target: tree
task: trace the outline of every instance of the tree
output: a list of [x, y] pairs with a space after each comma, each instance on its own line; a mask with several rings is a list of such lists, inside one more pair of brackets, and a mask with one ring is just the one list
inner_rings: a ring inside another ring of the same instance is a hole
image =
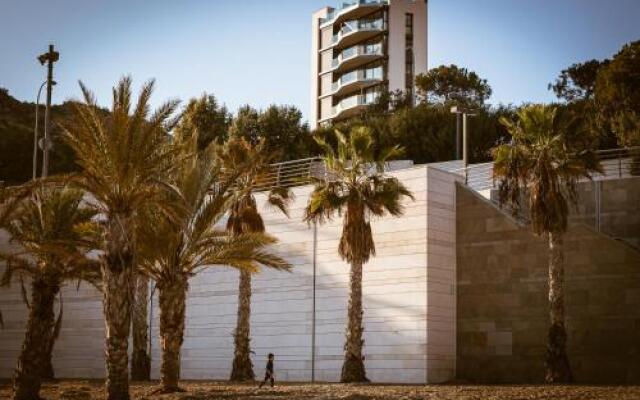
[[90, 205], [104, 217], [104, 231], [100, 243], [102, 268], [103, 304], [106, 323], [106, 360], [107, 364], [106, 395], [107, 400], [129, 400], [128, 345], [131, 322], [131, 311], [136, 262], [136, 228], [137, 214], [144, 207], [155, 206], [168, 215], [175, 215], [177, 205], [168, 194], [176, 191], [166, 179], [179, 163], [175, 146], [171, 146], [166, 126], [177, 105], [177, 101], [168, 101], [150, 115], [148, 103], [153, 90], [153, 81], [146, 83], [141, 90], [137, 103], [132, 107], [131, 79], [127, 77], [121, 79], [113, 91], [113, 104], [110, 114], [99, 112], [94, 95], [80, 82], [85, 102], [77, 105], [73, 121], [64, 126], [66, 143], [73, 149], [80, 169], [78, 173], [66, 178], [70, 183], [88, 193], [92, 198]]
[[[233, 237], [241, 237], [247, 234], [264, 234], [265, 230], [264, 222], [258, 210], [254, 195], [263, 183], [269, 180], [270, 162], [278, 155], [267, 148], [265, 139], [260, 139], [254, 146], [242, 138], [232, 138], [222, 147], [218, 148], [218, 157], [226, 171], [238, 171], [238, 175], [233, 180], [233, 192], [230, 199], [230, 209], [226, 229]], [[250, 356], [250, 324], [251, 302], [251, 270], [241, 270], [239, 280], [237, 323], [234, 335], [234, 357], [230, 379], [234, 381], [244, 381], [253, 380], [255, 376]], [[275, 183], [273, 187], [269, 188], [267, 199], [268, 203], [287, 215], [287, 206], [291, 198], [291, 194], [289, 190]]]
[[180, 350], [183, 340], [185, 323], [186, 299], [189, 279], [206, 268], [217, 265], [228, 265], [243, 271], [255, 272], [260, 265], [287, 271], [291, 267], [285, 260], [264, 250], [265, 246], [275, 243], [275, 239], [262, 233], [250, 233], [232, 236], [218, 226], [229, 207], [232, 194], [230, 182], [227, 182], [215, 160], [213, 147], [209, 146], [205, 151], [196, 154], [196, 141], [190, 138], [177, 137], [178, 146], [186, 153], [179, 170], [173, 174], [173, 182], [180, 190], [181, 196], [173, 198], [184, 203], [184, 209], [177, 218], [167, 219], [157, 210], [152, 210], [140, 234], [140, 258], [143, 270], [155, 280], [159, 294], [160, 320], [160, 332], [163, 354], [161, 369], [161, 385], [160, 392], [165, 393], [179, 391], [180, 361]]
[[397, 146], [384, 151], [378, 158], [374, 157], [372, 135], [366, 127], [359, 127], [352, 130], [348, 139], [341, 133], [336, 130], [337, 142], [337, 149], [318, 138], [319, 145], [325, 150], [324, 160], [330, 179], [317, 181], [305, 211], [305, 221], [322, 223], [336, 214], [343, 215], [343, 228], [338, 251], [343, 260], [351, 264], [350, 289], [348, 312], [348, 325], [346, 330], [345, 357], [341, 375], [341, 382], [367, 382], [362, 352], [363, 344], [363, 331], [362, 282], [363, 266], [375, 252], [375, 248], [370, 221], [372, 217], [380, 217], [388, 214], [397, 217], [403, 214], [402, 197], [413, 197], [409, 190], [397, 179], [384, 174], [385, 161], [401, 152]]
[[610, 62], [599, 71], [595, 89], [595, 103], [598, 125], [601, 130], [613, 132], [618, 139], [618, 143], [622, 146], [640, 146], [640, 72], [640, 41], [635, 41], [624, 46], [614, 57]]
[[[336, 124], [334, 128], [344, 132], [360, 125], [367, 126], [373, 136], [375, 145], [374, 154], [377, 155], [382, 151], [397, 144], [406, 150], [402, 156], [417, 163], [428, 163], [446, 161], [455, 159], [456, 135], [456, 116], [451, 113], [449, 108], [441, 104], [420, 103], [414, 106], [402, 101], [403, 95], [393, 94], [393, 98], [400, 101], [381, 100], [391, 106], [374, 105], [358, 118]], [[490, 150], [509, 134], [499, 121], [501, 117], [513, 115], [513, 108], [506, 106], [480, 108], [475, 111], [475, 117], [468, 120], [470, 134], [468, 140], [470, 162], [488, 162], [491, 158]], [[332, 131], [328, 128], [320, 128], [314, 134], [327, 140], [333, 140]]]
[[608, 64], [609, 60], [600, 61], [595, 59], [581, 63], [576, 63], [561, 72], [554, 84], [549, 84], [549, 89], [552, 89], [558, 98], [570, 102], [588, 101], [591, 100], [595, 90], [596, 82], [599, 71]]
[[180, 121], [175, 130], [179, 134], [188, 135], [195, 131], [198, 136], [198, 149], [203, 150], [212, 142], [221, 143], [227, 140], [230, 126], [232, 121], [232, 117], [225, 106], [219, 104], [215, 96], [210, 94], [205, 93], [199, 98], [190, 100], [181, 115]]
[[249, 105], [244, 105], [239, 108], [237, 113], [233, 120], [230, 130], [230, 137], [241, 137], [251, 144], [257, 144], [262, 136], [261, 128], [259, 122], [260, 112]]
[[443, 65], [429, 71], [425, 74], [419, 74], [416, 78], [416, 84], [419, 94], [423, 96], [428, 103], [433, 104], [438, 103], [443, 104], [448, 107], [454, 105], [462, 106], [470, 108], [482, 108], [493, 92], [486, 80], [481, 78], [473, 71], [469, 71], [465, 68], [460, 68], [455, 65], [447, 66]]
[[[32, 179], [32, 164], [28, 160], [32, 159], [33, 155], [35, 111], [35, 103], [21, 102], [10, 96], [7, 90], [0, 88], [0, 181], [13, 185], [24, 183]], [[50, 154], [50, 173], [53, 174], [70, 172], [76, 170], [73, 153], [69, 147], [65, 145], [61, 139], [61, 130], [58, 124], [65, 121], [73, 110], [73, 105], [70, 101], [59, 105], [53, 105], [51, 109], [51, 136], [54, 144]], [[39, 117], [44, 118], [44, 107], [41, 103]], [[40, 120], [40, 138], [43, 134], [43, 120]], [[38, 171], [40, 171], [42, 157], [40, 153]]]
[[148, 346], [148, 336], [149, 324], [148, 326], [149, 279], [145, 275], [137, 274], [134, 289], [132, 312], [132, 341], [131, 364], [131, 379], [137, 381], [146, 381], [150, 380], [150, 357], [147, 350]]
[[18, 245], [18, 249], [8, 252], [0, 253], [0, 260], [5, 261], [6, 266], [0, 282], [4, 286], [9, 285], [15, 276], [22, 280], [25, 276], [31, 280], [31, 299], [27, 302], [24, 287], [23, 292], [29, 311], [25, 335], [14, 376], [14, 399], [21, 400], [38, 399], [42, 379], [47, 367], [51, 365], [51, 350], [60, 327], [61, 312], [56, 321], [54, 309], [54, 300], [65, 282], [74, 279], [84, 279], [96, 284], [99, 279], [99, 268], [97, 263], [87, 258], [84, 253], [91, 247], [85, 233], [96, 212], [81, 205], [82, 192], [66, 189], [53, 189], [40, 187], [29, 196], [20, 196], [21, 189], [5, 194], [13, 205], [7, 208], [0, 217], [0, 226], [8, 232], [12, 242]]
[[610, 60], [592, 60], [582, 63], [576, 63], [561, 72], [554, 84], [549, 84], [549, 89], [553, 90], [558, 98], [565, 102], [558, 105], [558, 113], [560, 118], [564, 113], [579, 122], [577, 128], [590, 140], [593, 148], [609, 149], [617, 146], [617, 141], [610, 129], [599, 126], [597, 119], [597, 108], [594, 100], [596, 87], [597, 77], [608, 65]]
[[230, 137], [243, 138], [252, 145], [257, 145], [260, 140], [264, 139], [266, 148], [270, 151], [279, 153], [277, 161], [284, 161], [305, 158], [310, 156], [310, 146], [311, 142], [308, 125], [302, 122], [302, 112], [293, 106], [282, 106], [272, 105], [263, 111], [258, 111], [247, 105], [240, 108], [234, 120], [230, 130]]
[[494, 150], [494, 179], [499, 179], [499, 196], [501, 204], [505, 204], [517, 213], [521, 208], [520, 203], [523, 195], [529, 212], [533, 232], [537, 235], [544, 235], [548, 238], [549, 254], [549, 287], [550, 317], [546, 361], [546, 382], [551, 383], [567, 383], [572, 381], [573, 377], [566, 349], [567, 335], [565, 327], [564, 290], [564, 263], [563, 234], [567, 231], [569, 203], [575, 204], [577, 197], [576, 185], [579, 179], [586, 178], [591, 179], [591, 174], [602, 171], [593, 151], [576, 147], [572, 136], [574, 132], [568, 123], [556, 118], [556, 107], [541, 105], [532, 105], [518, 110], [516, 122], [505, 118], [503, 122], [512, 136], [511, 143], [499, 145]]

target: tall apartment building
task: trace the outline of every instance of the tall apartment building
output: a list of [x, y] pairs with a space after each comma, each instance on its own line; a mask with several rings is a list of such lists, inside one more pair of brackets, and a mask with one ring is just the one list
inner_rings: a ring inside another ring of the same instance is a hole
[[427, 71], [427, 0], [346, 0], [339, 8], [325, 7], [312, 15], [312, 69], [311, 80], [312, 106], [310, 116], [310, 124], [312, 128], [334, 121], [339, 121], [358, 115], [362, 109], [374, 101], [383, 89], [391, 91], [404, 90], [414, 91], [414, 76]]

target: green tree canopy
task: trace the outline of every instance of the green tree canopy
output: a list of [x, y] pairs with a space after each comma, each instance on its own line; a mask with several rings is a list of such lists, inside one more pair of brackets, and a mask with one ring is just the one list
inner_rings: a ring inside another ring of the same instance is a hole
[[457, 105], [474, 108], [481, 108], [492, 94], [492, 90], [486, 79], [483, 79], [474, 72], [454, 65], [442, 65], [416, 77], [416, 85], [418, 89], [418, 93], [423, 96], [426, 101], [431, 104], [440, 103], [446, 106]]
[[576, 63], [561, 72], [559, 76], [553, 84], [549, 84], [549, 89], [552, 89], [558, 98], [570, 102], [574, 102], [582, 100], [590, 100], [594, 94], [598, 72], [608, 64], [608, 60], [600, 61], [595, 59], [581, 63]]
[[225, 106], [220, 104], [214, 95], [205, 93], [199, 98], [194, 98], [190, 100], [181, 115], [180, 121], [176, 128], [176, 132], [182, 135], [190, 134], [195, 131], [198, 136], [198, 149], [203, 150], [212, 142], [223, 142], [228, 138], [228, 134], [232, 119], [231, 115]]
[[308, 125], [302, 122], [302, 112], [293, 106], [284, 106], [272, 105], [263, 111], [258, 111], [247, 104], [239, 109], [230, 130], [230, 136], [244, 139], [253, 145], [257, 145], [262, 137], [265, 141], [265, 146], [270, 151], [279, 153], [278, 159], [283, 161], [304, 158], [310, 155], [311, 140]]
[[595, 89], [595, 105], [597, 112], [598, 127], [602, 130], [612, 132], [618, 139], [619, 144], [623, 146], [640, 146], [640, 41], [635, 41], [624, 46], [605, 67], [600, 70], [597, 77]]
[[[30, 180], [32, 176], [32, 166], [35, 114], [36, 107], [34, 103], [20, 101], [12, 97], [6, 89], [0, 88], [0, 181], [5, 181], [6, 184], [19, 184]], [[69, 147], [62, 141], [62, 131], [59, 124], [66, 121], [73, 110], [73, 102], [66, 102], [60, 105], [53, 105], [51, 111], [52, 119], [51, 134], [54, 144], [51, 152], [49, 172], [53, 174], [74, 171], [76, 167], [74, 162], [75, 158]], [[44, 107], [41, 103], [39, 115], [40, 122], [39, 131], [41, 138], [44, 131]], [[41, 170], [42, 155], [40, 151], [38, 155], [38, 171]]]

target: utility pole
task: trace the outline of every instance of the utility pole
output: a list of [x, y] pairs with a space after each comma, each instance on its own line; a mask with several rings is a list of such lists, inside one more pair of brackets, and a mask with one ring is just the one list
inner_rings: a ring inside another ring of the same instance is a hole
[[54, 50], [54, 45], [50, 44], [48, 52], [43, 54], [38, 57], [39, 62], [43, 65], [47, 62], [47, 92], [45, 114], [44, 135], [44, 139], [42, 143], [43, 154], [42, 177], [48, 177], [49, 151], [52, 145], [50, 137], [50, 113], [52, 92], [53, 80], [53, 64], [59, 60], [59, 53]]

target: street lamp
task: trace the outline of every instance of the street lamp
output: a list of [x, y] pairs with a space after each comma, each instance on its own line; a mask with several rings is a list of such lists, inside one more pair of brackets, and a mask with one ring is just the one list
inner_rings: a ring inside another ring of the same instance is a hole
[[[37, 177], [37, 157], [38, 147], [39, 119], [39, 115], [40, 97], [42, 90], [47, 83], [45, 80], [41, 85], [38, 91], [37, 96], [35, 116], [34, 138], [33, 157], [33, 165], [32, 178], [34, 181]], [[52, 85], [56, 85], [56, 81], [52, 81]]]
[[[462, 157], [464, 168], [464, 174], [465, 184], [469, 183], [468, 182], [468, 149], [467, 118], [477, 116], [472, 110], [456, 106], [451, 107], [451, 113], [456, 115], [459, 122], [460, 114], [462, 117]], [[457, 138], [456, 143], [459, 144], [460, 128], [458, 122], [457, 127]], [[457, 150], [458, 159], [460, 155], [459, 150]]]
[[43, 154], [42, 177], [47, 177], [48, 173], [49, 155], [49, 150], [51, 146], [49, 137], [50, 123], [50, 116], [51, 100], [53, 81], [53, 64], [59, 60], [59, 52], [54, 51], [54, 46], [51, 44], [48, 52], [38, 56], [38, 61], [43, 65], [47, 64], [47, 93], [45, 115], [45, 121], [43, 145]]

